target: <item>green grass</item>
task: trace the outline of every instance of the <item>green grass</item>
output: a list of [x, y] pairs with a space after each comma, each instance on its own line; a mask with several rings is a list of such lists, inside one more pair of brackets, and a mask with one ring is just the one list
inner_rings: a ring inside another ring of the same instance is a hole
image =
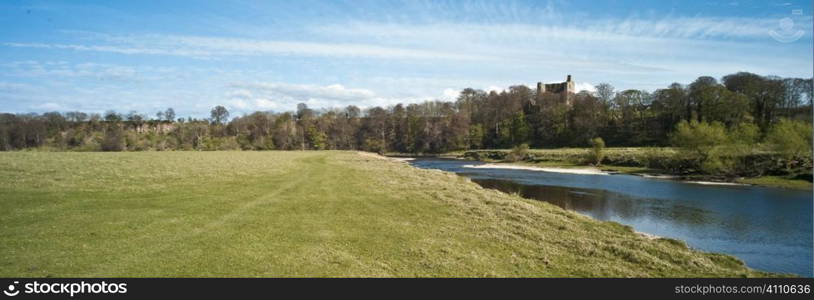
[[762, 176], [764, 177], [750, 178], [746, 178], [740, 179], [736, 182], [742, 183], [758, 185], [792, 189], [807, 190], [812, 190], [812, 182], [806, 180], [800, 179], [790, 178], [787, 176]]
[[481, 188], [463, 177], [439, 171], [417, 169], [408, 165], [354, 152], [174, 152], [72, 153], [26, 152], [0, 153], [0, 277], [91, 277], [326, 276], [403, 277], [448, 276], [481, 277], [551, 276], [620, 277], [687, 276], [772, 276], [749, 269], [731, 256], [697, 252], [676, 241], [661, 239], [651, 240], [633, 232], [631, 228], [616, 223], [602, 222], [540, 202]]
[[[605, 157], [599, 169], [606, 171], [617, 172], [625, 174], [659, 174], [679, 177], [689, 180], [705, 180], [719, 181], [723, 178], [732, 175], [720, 174], [716, 176], [705, 174], [679, 174], [663, 169], [646, 167], [653, 164], [647, 162], [666, 162], [675, 159], [677, 149], [668, 147], [610, 147], [603, 150]], [[579, 168], [589, 167], [590, 163], [586, 160], [590, 148], [559, 148], [557, 149], [529, 149], [528, 154], [532, 157], [526, 161], [510, 162], [511, 164], [542, 167]], [[727, 177], [726, 180], [740, 183], [791, 189], [811, 190], [814, 186], [811, 181], [790, 176], [762, 176], [758, 177], [742, 178]], [[486, 150], [457, 151], [443, 154], [447, 157], [468, 158], [474, 157], [465, 154], [479, 153], [478, 160], [489, 162], [506, 162], [503, 158], [511, 149], [490, 149]]]
[[619, 166], [611, 165], [601, 165], [599, 168], [604, 171], [615, 172], [626, 174], [632, 174], [653, 173], [658, 173], [661, 171], [644, 167]]

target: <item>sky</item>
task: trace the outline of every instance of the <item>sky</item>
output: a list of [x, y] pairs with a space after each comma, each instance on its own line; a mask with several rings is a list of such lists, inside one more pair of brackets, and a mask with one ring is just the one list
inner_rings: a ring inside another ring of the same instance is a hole
[[675, 82], [689, 83], [699, 76], [719, 77], [740, 71], [785, 77], [812, 77], [812, 1], [610, 1], [243, 1], [229, 0], [207, 1], [30, 1], [0, 0], [0, 111], [17, 113], [57, 111], [103, 112], [111, 109], [124, 113], [134, 110], [149, 115], [172, 106], [179, 116], [206, 117], [213, 106], [224, 105], [235, 115], [256, 111], [291, 111], [301, 102], [312, 108], [367, 107], [438, 100], [454, 100], [461, 88], [472, 88], [499, 91], [513, 85], [563, 81], [570, 73], [579, 89], [592, 90], [597, 83], [611, 83], [617, 90], [634, 88], [652, 91]]

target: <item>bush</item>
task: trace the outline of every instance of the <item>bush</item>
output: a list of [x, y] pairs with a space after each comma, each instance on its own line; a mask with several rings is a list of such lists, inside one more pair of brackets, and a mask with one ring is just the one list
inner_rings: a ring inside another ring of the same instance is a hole
[[123, 151], [126, 147], [124, 134], [121, 128], [110, 128], [106, 131], [103, 139], [100, 146], [102, 151]]
[[514, 147], [511, 151], [506, 157], [505, 160], [511, 162], [521, 161], [527, 159], [529, 155], [528, 152], [529, 148], [528, 144], [524, 143]]
[[709, 123], [692, 121], [693, 122], [682, 121], [676, 125], [676, 130], [671, 134], [670, 138], [673, 144], [681, 149], [677, 155], [688, 160], [686, 160], [687, 165], [679, 168], [683, 169], [700, 171], [704, 173], [713, 174], [724, 172], [731, 166], [731, 161], [721, 159], [722, 147], [728, 144], [729, 138], [723, 124], [716, 122]]
[[504, 160], [508, 154], [508, 152], [499, 150], [473, 150], [464, 152], [463, 157], [466, 158], [480, 161], [487, 160]]
[[366, 151], [378, 153], [383, 155], [385, 151], [385, 145], [383, 140], [373, 138], [369, 138], [365, 140], [364, 146], [364, 150]]
[[240, 150], [240, 146], [235, 137], [205, 137], [203, 141], [203, 150], [208, 151], [233, 150]]
[[752, 123], [748, 123], [744, 122], [730, 128], [729, 134], [730, 142], [736, 145], [745, 145], [750, 147], [759, 142], [760, 136], [760, 131], [759, 127]]
[[772, 149], [777, 152], [785, 158], [788, 164], [792, 164], [795, 161], [812, 157], [812, 127], [807, 123], [785, 119], [782, 119], [771, 128], [766, 138], [766, 142], [771, 145]]
[[144, 151], [151, 150], [149, 141], [147, 137], [143, 135], [133, 131], [127, 131], [124, 135], [126, 150], [131, 151]]
[[591, 160], [594, 165], [599, 166], [602, 162], [604, 158], [604, 154], [605, 142], [601, 137], [597, 137], [588, 141], [591, 146], [590, 155], [589, 159]]
[[98, 151], [102, 150], [101, 145], [102, 140], [105, 138], [98, 133], [95, 133], [90, 135], [83, 138], [80, 145], [73, 149], [77, 151]]

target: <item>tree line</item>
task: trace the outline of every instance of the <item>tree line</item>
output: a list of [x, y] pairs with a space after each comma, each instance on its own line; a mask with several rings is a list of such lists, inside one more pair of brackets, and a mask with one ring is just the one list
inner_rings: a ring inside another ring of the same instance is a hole
[[710, 124], [733, 132], [752, 125], [756, 140], [765, 140], [777, 123], [794, 122], [810, 129], [812, 118], [812, 79], [784, 78], [740, 72], [719, 79], [703, 76], [688, 84], [675, 83], [652, 92], [634, 89], [617, 91], [611, 84], [597, 84], [595, 92], [582, 91], [572, 95], [569, 105], [558, 100], [558, 95], [547, 93], [540, 94], [525, 85], [517, 85], [500, 92], [467, 88], [461, 91], [456, 101], [436, 101], [361, 109], [353, 105], [343, 108], [313, 109], [304, 104], [289, 112], [256, 112], [231, 118], [228, 110], [222, 106], [213, 107], [209, 119], [177, 118], [172, 107], [149, 116], [133, 111], [125, 114], [109, 111], [104, 113], [54, 112], [39, 114], [0, 114], [0, 150], [16, 150], [30, 148], [88, 151], [195, 150], [287, 150], [356, 149], [379, 152], [438, 153], [458, 150], [511, 148], [525, 143], [536, 148], [572, 147], [588, 146], [594, 138], [600, 137], [609, 146], [666, 146], [675, 143], [675, 135], [687, 130], [686, 124]]

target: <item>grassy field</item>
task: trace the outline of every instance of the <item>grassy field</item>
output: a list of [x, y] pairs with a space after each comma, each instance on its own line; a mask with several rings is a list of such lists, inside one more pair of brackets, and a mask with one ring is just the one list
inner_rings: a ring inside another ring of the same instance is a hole
[[464, 178], [449, 173], [419, 169], [370, 154], [315, 151], [309, 152], [179, 152], [67, 153], [25, 152], [0, 153], [0, 277], [229, 276], [362, 276], [366, 277], [483, 276], [579, 276], [628, 277], [674, 276], [772, 276], [745, 268], [741, 262], [729, 256], [691, 251], [682, 242], [666, 239], [649, 239], [617, 223], [602, 222], [546, 204], [482, 188]]

